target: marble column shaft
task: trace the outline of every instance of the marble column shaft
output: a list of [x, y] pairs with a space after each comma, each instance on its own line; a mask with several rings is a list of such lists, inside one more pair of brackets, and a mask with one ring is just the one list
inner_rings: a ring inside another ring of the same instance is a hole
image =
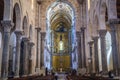
[[37, 27], [39, 28], [36, 28], [37, 34], [37, 47], [36, 60], [36, 68], [40, 68], [40, 42], [41, 40], [40, 39], [41, 35], [40, 34], [41, 28]]
[[44, 46], [45, 40], [45, 35], [47, 35], [43, 32], [42, 34], [41, 32], [41, 67], [45, 66], [44, 65], [44, 48], [45, 44]]
[[15, 31], [16, 37], [16, 49], [15, 62], [15, 77], [19, 77], [19, 70], [20, 66], [19, 68], [20, 64], [20, 53], [21, 41], [20, 39], [22, 35], [22, 31]]
[[100, 37], [95, 36], [97, 37], [93, 37], [94, 45], [94, 50], [95, 58], [94, 56], [95, 60], [95, 72], [98, 73], [99, 71], [99, 64], [98, 51], [98, 38]]
[[32, 74], [32, 57], [33, 53], [32, 52], [34, 44], [33, 42], [29, 42], [29, 61], [30, 59], [29, 67], [30, 69], [29, 74]]
[[23, 58], [23, 76], [29, 75], [28, 74], [28, 45], [29, 39], [25, 37], [23, 39], [24, 44], [24, 48], [23, 55], [24, 53]]
[[118, 70], [119, 72], [118, 65], [119, 67], [118, 62], [118, 53], [117, 46], [116, 33], [116, 25], [118, 22], [118, 20], [116, 18], [115, 20], [111, 20], [109, 21], [110, 27], [111, 30], [110, 30], [112, 42], [112, 50], [113, 64], [113, 70], [115, 75], [118, 75]]
[[79, 36], [77, 36], [78, 38], [78, 59], [79, 65], [78, 63], [80, 69], [81, 67], [82, 69], [82, 60], [81, 49], [82, 51], [81, 46], [81, 33], [80, 31], [77, 35]]
[[90, 73], [92, 73], [93, 69], [93, 61], [92, 61], [93, 49], [92, 50], [93, 46], [93, 41], [89, 41], [91, 42], [88, 42], [90, 50], [90, 57], [91, 61], [90, 66]]
[[8, 76], [8, 67], [9, 61], [8, 63], [9, 57], [9, 48], [10, 34], [11, 28], [13, 27], [13, 23], [10, 21], [2, 21], [1, 24], [2, 22], [2, 27], [4, 27], [4, 37], [3, 35], [4, 39], [3, 47], [2, 58], [2, 65], [1, 72], [2, 70], [1, 77], [3, 78], [7, 78]]
[[103, 73], [104, 73], [108, 72], [107, 64], [107, 60], [106, 47], [106, 43], [105, 39], [106, 33], [108, 31], [104, 30], [99, 30], [99, 33], [101, 45], [101, 51], [102, 65], [102, 69]]
[[82, 49], [82, 68], [86, 68], [86, 59], [85, 46], [85, 27], [82, 27], [81, 30], [81, 37]]

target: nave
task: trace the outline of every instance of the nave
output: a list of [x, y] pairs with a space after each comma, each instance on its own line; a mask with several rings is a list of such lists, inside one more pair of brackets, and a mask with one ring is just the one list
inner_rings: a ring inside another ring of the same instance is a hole
[[[46, 80], [50, 79], [53, 80], [57, 77], [51, 74], [49, 75], [45, 75], [45, 70], [47, 67], [48, 71], [59, 72], [67, 72], [66, 76], [62, 76], [65, 74], [58, 74], [58, 80], [65, 80], [63, 79], [72, 80], [80, 80], [85, 79], [90, 80], [91, 78], [95, 80], [98, 79], [104, 80], [106, 75], [108, 80], [108, 74], [111, 70], [115, 78], [120, 76], [120, 0], [0, 0], [0, 80], [7, 80], [11, 77], [15, 78], [10, 80]], [[78, 74], [74, 75], [68, 72], [71, 70], [76, 70]], [[83, 71], [86, 73], [83, 75]], [[91, 74], [97, 74], [94, 76]], [[82, 73], [82, 75], [80, 74], [78, 73]]]

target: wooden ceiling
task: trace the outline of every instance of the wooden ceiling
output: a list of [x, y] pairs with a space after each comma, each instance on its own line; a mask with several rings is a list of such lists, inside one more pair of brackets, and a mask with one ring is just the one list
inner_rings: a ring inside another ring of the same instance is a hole
[[119, 19], [120, 17], [120, 0], [117, 0], [117, 15]]
[[4, 1], [2, 0], [0, 0], [0, 22], [3, 18], [4, 6]]

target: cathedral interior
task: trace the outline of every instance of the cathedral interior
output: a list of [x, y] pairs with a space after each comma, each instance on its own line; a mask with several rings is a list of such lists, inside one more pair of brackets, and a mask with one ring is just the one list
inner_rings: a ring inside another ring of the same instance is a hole
[[120, 78], [120, 0], [0, 0], [0, 80], [119, 80]]

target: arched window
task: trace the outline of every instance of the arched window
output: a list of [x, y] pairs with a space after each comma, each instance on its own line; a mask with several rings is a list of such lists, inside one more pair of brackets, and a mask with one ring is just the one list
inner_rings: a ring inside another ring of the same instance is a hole
[[64, 50], [64, 45], [63, 41], [60, 41], [59, 44], [59, 50]]

